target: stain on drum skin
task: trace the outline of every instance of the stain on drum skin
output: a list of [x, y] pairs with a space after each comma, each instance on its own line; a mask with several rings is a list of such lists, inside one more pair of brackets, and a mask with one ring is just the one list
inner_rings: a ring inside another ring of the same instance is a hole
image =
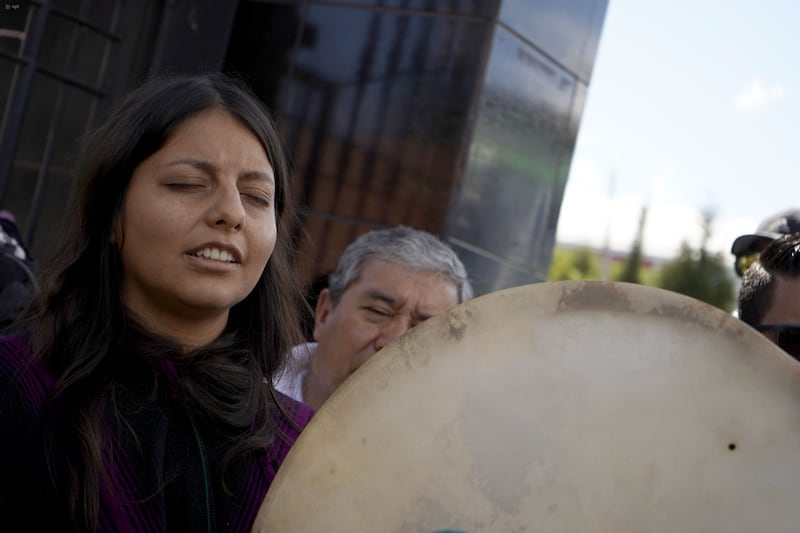
[[631, 311], [631, 304], [624, 292], [620, 288], [621, 284], [600, 282], [598, 283], [576, 285], [573, 289], [564, 291], [558, 303], [558, 311], [563, 312], [574, 310], [584, 311], [588, 309], [599, 309], [625, 311]]

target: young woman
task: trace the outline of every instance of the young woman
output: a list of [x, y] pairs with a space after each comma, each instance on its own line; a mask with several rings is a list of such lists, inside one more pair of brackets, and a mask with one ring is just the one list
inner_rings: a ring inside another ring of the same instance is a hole
[[299, 341], [301, 293], [290, 272], [290, 238], [294, 217], [289, 196], [287, 165], [275, 127], [255, 97], [223, 75], [153, 79], [126, 97], [89, 141], [80, 171], [81, 187], [60, 249], [43, 272], [39, 295], [19, 324], [19, 334], [0, 339], [0, 524], [20, 523], [21, 529], [59, 531], [249, 531], [275, 471], [312, 411], [274, 392], [271, 379], [291, 346]]

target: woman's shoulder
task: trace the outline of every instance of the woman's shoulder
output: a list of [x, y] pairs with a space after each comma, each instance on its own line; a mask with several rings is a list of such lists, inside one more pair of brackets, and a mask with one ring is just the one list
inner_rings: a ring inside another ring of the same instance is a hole
[[314, 414], [313, 409], [307, 405], [292, 398], [276, 390], [275, 395], [276, 401], [280, 403], [279, 415], [276, 421], [279, 429], [294, 429], [297, 434], [305, 427]]
[[274, 422], [277, 430], [276, 438], [269, 450], [270, 458], [277, 464], [281, 463], [305, 426], [308, 424], [314, 413], [310, 407], [275, 390], [275, 399], [279, 405], [275, 412]]
[[30, 354], [30, 350], [24, 337], [19, 335], [0, 335], [0, 360], [12, 362], [17, 359], [28, 357]]
[[2, 335], [0, 338], [0, 378], [4, 381], [12, 380], [31, 367], [33, 360], [32, 354], [25, 339], [23, 337], [15, 335]]

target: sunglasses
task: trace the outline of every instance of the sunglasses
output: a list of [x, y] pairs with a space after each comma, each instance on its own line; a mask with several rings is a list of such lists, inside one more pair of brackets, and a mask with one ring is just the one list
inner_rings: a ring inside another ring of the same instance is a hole
[[734, 265], [736, 274], [740, 277], [742, 277], [749, 267], [754, 263], [758, 261], [760, 256], [760, 252], [752, 252], [750, 253], [736, 256]]
[[775, 343], [783, 350], [796, 359], [800, 360], [800, 324], [763, 324], [755, 326], [758, 331], [771, 333]]

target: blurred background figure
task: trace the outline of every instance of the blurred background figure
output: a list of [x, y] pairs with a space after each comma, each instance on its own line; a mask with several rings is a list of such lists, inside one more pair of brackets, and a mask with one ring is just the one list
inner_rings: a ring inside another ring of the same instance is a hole
[[37, 287], [35, 277], [36, 263], [25, 244], [19, 232], [14, 215], [10, 211], [2, 210], [0, 214], [0, 329], [4, 328], [14, 321], [33, 296]]
[[778, 238], [770, 242], [760, 255], [758, 261], [752, 263], [744, 273], [739, 293], [739, 318], [762, 333], [796, 359], [800, 360], [800, 233], [792, 233]]
[[759, 256], [771, 242], [785, 234], [800, 232], [800, 209], [790, 209], [771, 216], [762, 222], [754, 233], [740, 236], [734, 240], [731, 251], [735, 257], [734, 268], [738, 276], [742, 277], [747, 268], [757, 260]]

